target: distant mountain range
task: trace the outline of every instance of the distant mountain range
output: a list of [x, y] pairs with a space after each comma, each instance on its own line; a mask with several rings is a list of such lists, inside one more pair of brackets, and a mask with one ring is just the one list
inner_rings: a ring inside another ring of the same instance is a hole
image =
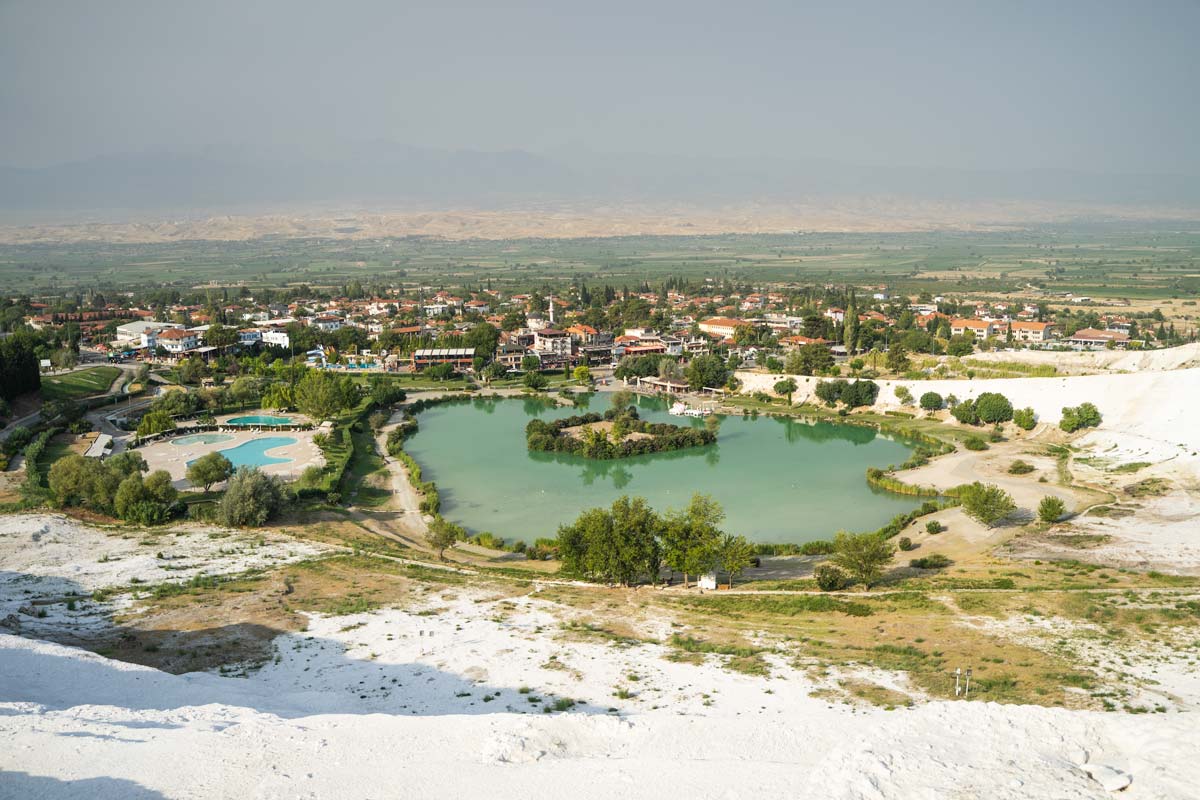
[[195, 209], [272, 208], [310, 204], [368, 207], [425, 204], [458, 204], [484, 208], [519, 201], [683, 201], [696, 204], [741, 201], [790, 201], [827, 197], [866, 196], [909, 197], [947, 202], [1022, 201], [1200, 207], [1200, 179], [1190, 176], [1129, 174], [1107, 175], [1061, 170], [991, 171], [909, 167], [879, 167], [808, 158], [786, 159], [749, 157], [720, 158], [566, 153], [549, 157], [522, 151], [492, 152], [427, 148], [387, 143], [369, 143], [346, 147], [317, 158], [261, 156], [230, 149], [199, 154], [147, 154], [104, 157], [40, 168], [0, 167], [0, 210], [11, 212], [65, 212], [111, 209], [160, 212]]

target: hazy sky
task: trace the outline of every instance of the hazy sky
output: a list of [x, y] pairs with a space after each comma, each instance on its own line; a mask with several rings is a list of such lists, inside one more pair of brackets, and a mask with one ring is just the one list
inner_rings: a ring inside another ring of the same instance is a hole
[[376, 139], [452, 148], [824, 157], [858, 163], [986, 168], [1065, 167], [1097, 171], [1200, 172], [1200, 2], [851, 2], [826, 3], [737, 1], [497, 3], [375, 1], [287, 2], [75, 2], [0, 0], [0, 164], [36, 165], [116, 153], [197, 150], [214, 144], [318, 153], [335, 142]]

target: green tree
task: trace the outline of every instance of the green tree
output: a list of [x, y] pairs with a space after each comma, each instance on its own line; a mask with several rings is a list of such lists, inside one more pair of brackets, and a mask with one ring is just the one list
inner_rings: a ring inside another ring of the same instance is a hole
[[499, 340], [499, 331], [489, 323], [479, 322], [470, 328], [463, 337], [463, 345], [474, 348], [476, 356], [481, 356], [489, 360], [494, 356]]
[[536, 371], [540, 370], [541, 366], [541, 361], [538, 356], [531, 354], [526, 354], [520, 362], [521, 370], [525, 372]]
[[919, 403], [921, 408], [928, 411], [939, 410], [944, 407], [945, 402], [942, 396], [936, 392], [929, 391], [921, 395]]
[[1007, 517], [1017, 508], [1011, 496], [995, 484], [985, 484], [975, 482], [959, 488], [958, 498], [965, 513], [979, 522], [990, 527]]
[[729, 575], [731, 588], [736, 577], [753, 563], [754, 553], [754, 548], [746, 538], [740, 535], [725, 534], [720, 543], [717, 556], [721, 566]]
[[777, 382], [773, 386], [774, 391], [778, 394], [786, 397], [788, 405], [792, 405], [792, 398], [794, 393], [798, 388], [795, 379], [788, 378]]
[[229, 390], [230, 394], [233, 398], [242, 407], [254, 400], [261, 394], [261, 382], [258, 378], [250, 376], [243, 376], [234, 380]]
[[585, 365], [576, 366], [573, 372], [573, 377], [575, 381], [581, 384], [590, 385], [592, 378], [590, 368]]
[[256, 467], [242, 466], [229, 479], [226, 490], [218, 506], [218, 517], [223, 524], [233, 527], [260, 526], [281, 510], [287, 498], [286, 488], [278, 478], [266, 475]]
[[444, 554], [447, 548], [452, 548], [463, 532], [462, 528], [438, 516], [430, 523], [427, 536], [427, 541], [437, 552], [439, 560], [445, 561]]
[[798, 374], [811, 376], [826, 371], [834, 365], [834, 357], [827, 346], [819, 343], [808, 343], [789, 354], [785, 361], [785, 372], [792, 374]]
[[526, 388], [536, 392], [545, 389], [549, 384], [549, 379], [544, 375], [536, 371], [529, 371], [523, 376], [522, 381]]
[[887, 369], [896, 373], [903, 373], [911, 370], [911, 362], [908, 357], [907, 350], [901, 345], [897, 344], [893, 344], [888, 350], [885, 364]]
[[316, 422], [332, 418], [352, 404], [352, 396], [355, 391], [353, 384], [348, 377], [344, 380], [333, 373], [320, 370], [309, 370], [297, 384], [294, 393], [294, 403], [299, 410]]
[[1034, 410], [1030, 407], [1014, 410], [1013, 415], [1013, 422], [1020, 428], [1024, 430], [1032, 430], [1036, 424], [1036, 418]]
[[187, 479], [194, 486], [202, 487], [205, 492], [209, 491], [212, 485], [228, 479], [233, 474], [233, 468], [230, 460], [219, 452], [211, 452], [195, 460], [188, 465], [186, 472]]
[[725, 517], [723, 509], [710, 495], [695, 493], [685, 509], [668, 511], [663, 536], [664, 562], [673, 570], [683, 574], [685, 589], [688, 585], [690, 575], [699, 575], [712, 569], [717, 558], [722, 532], [720, 526]]
[[842, 531], [836, 534], [834, 541], [834, 551], [831, 561], [855, 581], [860, 582], [869, 587], [875, 584], [882, 577], [883, 569], [893, 557], [895, 550], [893, 544], [874, 533], [853, 534]]
[[1052, 523], [1057, 521], [1065, 514], [1066, 510], [1064, 502], [1056, 496], [1046, 496], [1039, 502], [1038, 513], [1039, 519], [1045, 522]]
[[730, 375], [730, 371], [725, 362], [717, 355], [698, 355], [692, 359], [685, 370], [685, 376], [691, 390], [699, 390], [705, 388], [717, 388], [725, 386]]
[[979, 418], [983, 423], [992, 424], [1008, 421], [1013, 418], [1013, 408], [1011, 403], [1004, 395], [993, 392], [982, 392], [975, 401], [975, 409]]
[[137, 432], [138, 436], [147, 436], [176, 429], [176, 424], [167, 412], [163, 411], [150, 411], [142, 417], [137, 428]]
[[1077, 407], [1063, 407], [1060, 428], [1064, 431], [1070, 433], [1083, 428], [1099, 426], [1102, 421], [1102, 417], [1096, 406], [1088, 401]]

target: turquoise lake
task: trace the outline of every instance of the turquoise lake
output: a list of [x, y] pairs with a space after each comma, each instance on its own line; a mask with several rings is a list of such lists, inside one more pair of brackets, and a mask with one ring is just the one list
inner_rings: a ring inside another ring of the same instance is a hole
[[[536, 537], [554, 537], [559, 525], [571, 521], [585, 508], [609, 504], [622, 494], [644, 496], [657, 511], [685, 505], [694, 492], [712, 494], [727, 512], [726, 529], [759, 542], [804, 542], [831, 536], [837, 530], [863, 531], [877, 529], [896, 515], [918, 507], [917, 499], [874, 490], [865, 483], [865, 469], [903, 463], [911, 453], [911, 447], [864, 427], [762, 416], [758, 418], [724, 417], [717, 444], [708, 447], [609, 461], [594, 461], [575, 456], [529, 452], [525, 445], [524, 426], [534, 417], [549, 419], [583, 413], [580, 409], [548, 407], [536, 399], [478, 400], [434, 407], [419, 414], [419, 431], [406, 441], [405, 448], [421, 465], [424, 478], [437, 483], [444, 517], [468, 528], [532, 542]], [[657, 400], [641, 398], [638, 411], [645, 420], [701, 425], [703, 421], [669, 416]], [[606, 410], [609, 397], [599, 394], [593, 408]]]

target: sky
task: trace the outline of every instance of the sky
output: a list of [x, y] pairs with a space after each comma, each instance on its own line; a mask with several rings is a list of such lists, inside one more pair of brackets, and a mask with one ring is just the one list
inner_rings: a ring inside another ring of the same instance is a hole
[[40, 166], [112, 154], [199, 152], [222, 146], [316, 158], [348, 143], [376, 140], [453, 149], [526, 150], [537, 153], [628, 153], [723, 157], [823, 158], [860, 164], [1005, 170], [1039, 168], [1200, 175], [1200, 46], [1200, 2], [1020, 2], [710, 2], [706, 0], [574, 3], [340, 0], [336, 2], [168, 2], [0, 0], [0, 165]]

